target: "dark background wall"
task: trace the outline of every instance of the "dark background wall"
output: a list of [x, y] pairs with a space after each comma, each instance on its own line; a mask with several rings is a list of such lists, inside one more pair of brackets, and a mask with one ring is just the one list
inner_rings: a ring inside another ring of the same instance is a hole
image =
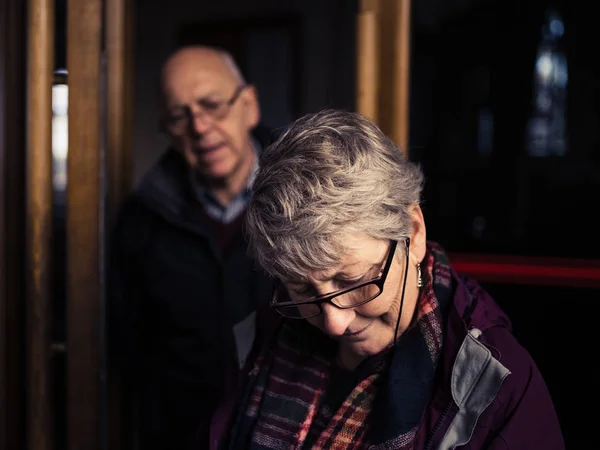
[[[250, 80], [258, 85], [265, 125], [273, 127], [284, 125], [280, 119], [290, 117], [289, 104], [293, 101], [291, 112], [295, 115], [328, 107], [352, 107], [354, 102], [354, 1], [289, 0], [284, 2], [275, 0], [260, 0], [249, 2], [241, 0], [205, 1], [171, 0], [166, 1], [137, 1], [135, 82], [135, 175], [137, 181], [164, 149], [167, 141], [158, 128], [159, 105], [157, 91], [157, 78], [161, 65], [171, 50], [180, 43], [201, 42], [203, 37], [212, 42], [218, 37], [226, 39], [227, 35], [242, 36], [246, 39], [244, 51], [249, 55], [243, 68]], [[294, 54], [286, 54], [291, 48]]]
[[[589, 7], [579, 2], [527, 1], [475, 2], [468, 8], [434, 26], [417, 25], [414, 36], [411, 117], [411, 156], [423, 164], [428, 178], [425, 207], [431, 232], [443, 243], [457, 251], [465, 251], [571, 257], [594, 258], [600, 250], [594, 209], [600, 189], [600, 77], [598, 58], [593, 57], [598, 40], [595, 31], [595, 17]], [[544, 45], [543, 33], [548, 33], [548, 12], [553, 10], [559, 18], [564, 32], [553, 44], [553, 51], [565, 58], [569, 78], [563, 93], [553, 100], [561, 103], [560, 109], [550, 109], [548, 120], [561, 111], [564, 115], [565, 139], [564, 154], [555, 154], [552, 145], [558, 136], [552, 136], [542, 149], [547, 155], [535, 155], [529, 147], [528, 123], [536, 115], [535, 66]], [[488, 131], [483, 129], [481, 118], [485, 111], [491, 120]], [[486, 133], [489, 142], [483, 149], [481, 139]]]

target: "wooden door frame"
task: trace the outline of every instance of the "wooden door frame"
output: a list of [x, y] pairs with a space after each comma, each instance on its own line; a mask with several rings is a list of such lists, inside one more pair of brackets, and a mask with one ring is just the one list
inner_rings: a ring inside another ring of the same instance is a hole
[[119, 380], [107, 364], [106, 331], [106, 254], [109, 235], [123, 200], [130, 190], [132, 181], [133, 113], [133, 0], [67, 0], [67, 63], [69, 94], [69, 145], [67, 169], [67, 318], [68, 328], [67, 359], [67, 377], [69, 393], [67, 400], [67, 446], [71, 449], [118, 449], [124, 446], [123, 413], [120, 400]]
[[374, 121], [396, 144], [404, 154], [408, 156], [409, 142], [409, 104], [410, 80], [411, 0], [360, 0], [357, 21], [356, 99], [357, 111]]
[[55, 445], [52, 421], [52, 394], [50, 369], [51, 365], [52, 279], [53, 186], [52, 125], [52, 91], [54, 64], [54, 0], [27, 0], [27, 41], [26, 132], [25, 205], [26, 209], [25, 240], [25, 273], [26, 393], [27, 447], [32, 450], [52, 450]]
[[67, 0], [67, 61], [69, 96], [68, 103], [69, 125], [67, 168], [66, 250], [67, 262], [66, 290], [67, 306], [67, 449], [76, 450], [82, 449], [99, 450], [104, 447], [104, 437], [102, 432], [101, 333], [101, 301], [104, 285], [101, 278], [102, 270], [102, 240], [104, 195], [103, 186], [102, 96], [102, 53], [103, 0]]

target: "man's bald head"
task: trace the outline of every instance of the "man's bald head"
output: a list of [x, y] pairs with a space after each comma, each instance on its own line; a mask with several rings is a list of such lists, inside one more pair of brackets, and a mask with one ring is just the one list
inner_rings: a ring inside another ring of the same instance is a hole
[[163, 115], [164, 129], [171, 135], [173, 147], [182, 154], [190, 166], [206, 183], [219, 184], [238, 193], [251, 168], [254, 155], [251, 132], [261, 119], [256, 89], [246, 84], [238, 67], [229, 53], [218, 48], [203, 46], [188, 46], [178, 50], [165, 61], [161, 73], [161, 88], [164, 108]]
[[244, 78], [239, 68], [230, 53], [224, 50], [214, 47], [197, 45], [199, 46], [187, 46], [179, 49], [169, 56], [163, 65], [161, 73], [161, 91], [164, 96], [168, 95], [169, 88], [174, 84], [180, 84], [181, 80], [199, 71], [208, 71], [216, 73], [236, 85], [241, 85], [245, 84]]

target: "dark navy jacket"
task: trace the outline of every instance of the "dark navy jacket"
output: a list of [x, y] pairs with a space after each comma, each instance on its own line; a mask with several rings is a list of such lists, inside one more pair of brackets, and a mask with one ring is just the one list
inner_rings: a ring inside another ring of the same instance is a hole
[[[272, 291], [271, 282], [248, 257], [241, 226], [236, 232], [226, 253], [220, 247], [214, 227], [192, 194], [185, 162], [175, 151], [169, 151], [148, 174], [125, 204], [112, 237], [109, 271], [109, 329], [111, 363], [120, 369], [125, 379], [125, 393], [136, 399], [136, 426], [142, 449], [199, 449], [207, 447], [207, 421], [230, 376], [239, 369], [239, 351], [233, 331], [234, 326], [247, 319], [252, 321], [251, 312], [267, 302]], [[251, 339], [250, 335], [241, 338]]]

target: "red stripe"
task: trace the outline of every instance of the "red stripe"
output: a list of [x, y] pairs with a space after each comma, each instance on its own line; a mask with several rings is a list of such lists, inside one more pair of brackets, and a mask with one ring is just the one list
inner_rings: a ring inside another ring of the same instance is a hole
[[449, 255], [452, 265], [457, 272], [469, 275], [480, 281], [514, 284], [527, 284], [553, 286], [593, 287], [600, 287], [600, 260], [590, 260], [552, 257], [546, 258], [499, 255], [467, 254], [451, 253]]

